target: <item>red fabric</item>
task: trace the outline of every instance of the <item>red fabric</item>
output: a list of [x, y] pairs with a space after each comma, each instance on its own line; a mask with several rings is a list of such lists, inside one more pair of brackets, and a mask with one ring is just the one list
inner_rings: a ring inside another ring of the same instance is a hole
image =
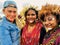
[[56, 41], [55, 45], [59, 45], [60, 43], [60, 35], [56, 40]]
[[39, 40], [40, 36], [40, 32], [42, 25], [41, 23], [37, 22], [35, 26], [35, 27], [31, 33], [28, 33], [27, 31], [28, 25], [25, 26], [22, 33], [22, 45], [38, 45]]

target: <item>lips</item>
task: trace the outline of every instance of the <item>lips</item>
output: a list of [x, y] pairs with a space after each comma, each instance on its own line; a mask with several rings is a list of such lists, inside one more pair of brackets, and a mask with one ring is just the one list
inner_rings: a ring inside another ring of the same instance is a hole
[[31, 23], [35, 21], [33, 20], [27, 20]]
[[14, 16], [9, 17], [12, 19], [13, 19], [16, 17]]

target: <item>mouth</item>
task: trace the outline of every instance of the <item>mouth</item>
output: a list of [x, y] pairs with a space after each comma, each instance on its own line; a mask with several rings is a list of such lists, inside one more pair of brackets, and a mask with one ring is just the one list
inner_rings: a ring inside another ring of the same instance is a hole
[[48, 28], [52, 26], [52, 24], [46, 24], [44, 25]]
[[35, 21], [33, 20], [27, 20], [31, 23]]
[[47, 30], [52, 30], [52, 28], [47, 28]]
[[11, 18], [12, 19], [17, 17], [13, 16], [9, 18]]
[[46, 24], [45, 26], [47, 30], [51, 30], [53, 28], [52, 25], [53, 24]]

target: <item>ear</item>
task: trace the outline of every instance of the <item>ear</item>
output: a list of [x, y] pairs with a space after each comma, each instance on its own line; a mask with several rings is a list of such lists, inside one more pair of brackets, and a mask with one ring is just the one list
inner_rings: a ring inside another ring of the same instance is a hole
[[2, 10], [5, 15], [5, 9]]

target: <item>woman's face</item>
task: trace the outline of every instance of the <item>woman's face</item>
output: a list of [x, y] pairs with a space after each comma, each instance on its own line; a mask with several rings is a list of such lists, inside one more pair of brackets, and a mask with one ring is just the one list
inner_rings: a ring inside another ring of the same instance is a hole
[[48, 31], [51, 30], [57, 26], [57, 22], [56, 17], [51, 14], [49, 15], [44, 18], [44, 22], [43, 23], [45, 27]]
[[28, 23], [30, 24], [35, 22], [36, 16], [36, 14], [34, 10], [29, 10], [27, 13], [27, 14], [26, 18]]
[[16, 18], [17, 13], [17, 9], [12, 7], [8, 7], [3, 10], [3, 11], [6, 17], [10, 22], [14, 22], [14, 21]]

